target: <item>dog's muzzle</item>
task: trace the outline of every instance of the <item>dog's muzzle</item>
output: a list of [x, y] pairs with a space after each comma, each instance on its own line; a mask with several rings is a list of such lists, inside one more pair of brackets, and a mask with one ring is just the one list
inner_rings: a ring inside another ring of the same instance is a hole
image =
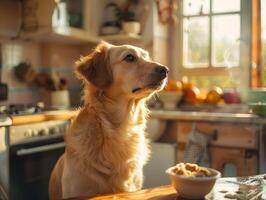
[[160, 88], [164, 82], [164, 80], [168, 77], [168, 73], [169, 71], [167, 67], [162, 65], [157, 65], [159, 66], [156, 66], [150, 75], [150, 80], [151, 80], [149, 84], [148, 84], [144, 87], [137, 87], [133, 89], [132, 88], [132, 93], [135, 93], [144, 89], [151, 89], [155, 90]]

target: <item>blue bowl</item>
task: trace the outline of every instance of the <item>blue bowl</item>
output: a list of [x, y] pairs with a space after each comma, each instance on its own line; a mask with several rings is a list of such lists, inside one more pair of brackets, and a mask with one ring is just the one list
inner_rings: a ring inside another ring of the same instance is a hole
[[265, 117], [266, 117], [266, 103], [264, 102], [265, 103], [261, 102], [257, 102], [259, 103], [250, 103], [248, 104], [253, 113], [260, 116]]
[[260, 102], [264, 103], [265, 102], [266, 104], [266, 89], [253, 89], [249, 91], [248, 100], [248, 102], [255, 103]]

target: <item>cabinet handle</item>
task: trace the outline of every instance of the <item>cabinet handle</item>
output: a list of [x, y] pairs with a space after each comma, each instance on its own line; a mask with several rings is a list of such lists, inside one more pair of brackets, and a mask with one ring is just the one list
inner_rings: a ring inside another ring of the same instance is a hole
[[214, 129], [212, 135], [212, 140], [216, 141], [217, 139], [218, 141], [218, 135], [219, 131], [216, 129]]
[[37, 147], [22, 149], [21, 149], [16, 152], [17, 156], [21, 156], [28, 155], [32, 154], [45, 152], [54, 150], [63, 148], [65, 147], [65, 143], [63, 142], [59, 142], [61, 143], [58, 143], [46, 145], [41, 146]]

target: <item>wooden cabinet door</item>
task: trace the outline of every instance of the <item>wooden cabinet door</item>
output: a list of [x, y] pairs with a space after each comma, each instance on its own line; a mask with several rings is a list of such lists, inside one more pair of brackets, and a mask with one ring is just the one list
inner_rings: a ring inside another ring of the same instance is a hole
[[[202, 133], [213, 136], [211, 142], [210, 141], [211, 146], [220, 146], [227, 147], [225, 146], [236, 148], [258, 149], [258, 126], [256, 125], [237, 124], [229, 123], [211, 123], [199, 122], [196, 124], [197, 130]], [[189, 133], [191, 132], [193, 123], [191, 122], [179, 122], [177, 129], [177, 142], [187, 143]]]

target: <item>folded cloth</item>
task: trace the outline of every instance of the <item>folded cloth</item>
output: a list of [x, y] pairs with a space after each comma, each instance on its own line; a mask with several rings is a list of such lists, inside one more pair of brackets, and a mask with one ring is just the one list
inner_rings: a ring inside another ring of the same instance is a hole
[[196, 123], [193, 123], [193, 125], [191, 131], [188, 136], [188, 141], [185, 148], [184, 155], [184, 162], [196, 163], [202, 166], [206, 166], [206, 167], [210, 166], [210, 156], [208, 148], [208, 145], [210, 141], [211, 137], [199, 131], [196, 127]]

